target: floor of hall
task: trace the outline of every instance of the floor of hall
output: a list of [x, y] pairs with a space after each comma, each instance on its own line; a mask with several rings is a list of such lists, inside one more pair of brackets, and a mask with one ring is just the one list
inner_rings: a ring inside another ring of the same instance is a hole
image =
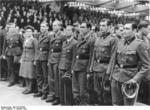
[[[9, 82], [4, 81], [0, 81], [0, 105], [17, 105], [22, 106], [20, 105], [25, 106], [51, 106], [51, 103], [47, 103], [44, 101], [43, 101], [39, 98], [35, 98], [34, 99], [33, 94], [31, 94], [25, 95], [21, 93], [23, 92], [25, 88], [21, 87], [18, 86], [20, 85], [15, 85], [11, 87], [7, 87], [8, 83]], [[141, 106], [146, 105], [141, 103], [137, 103], [134, 105]]]
[[31, 94], [25, 95], [21, 93], [26, 89], [22, 87], [19, 87], [19, 85], [15, 85], [11, 87], [7, 87], [8, 83], [9, 82], [1, 81], [0, 82], [0, 105], [19, 105], [34, 106], [50, 106], [51, 104], [52, 103], [47, 103], [44, 101], [43, 101], [39, 98], [35, 98], [34, 99], [33, 94]]

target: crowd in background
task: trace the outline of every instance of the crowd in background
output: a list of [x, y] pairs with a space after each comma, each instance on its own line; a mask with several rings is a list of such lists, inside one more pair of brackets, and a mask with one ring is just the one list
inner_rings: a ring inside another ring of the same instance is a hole
[[44, 21], [46, 21], [49, 25], [49, 30], [52, 30], [52, 24], [55, 20], [59, 20], [63, 23], [63, 27], [65, 27], [76, 22], [82, 23], [83, 21], [91, 23], [92, 25], [93, 26], [98, 28], [99, 23], [102, 18], [108, 18], [112, 21], [112, 25], [121, 24], [126, 22], [127, 21], [133, 21], [138, 22], [140, 21], [135, 18], [123, 17], [122, 16], [120, 17], [106, 13], [97, 12], [93, 11], [89, 11], [81, 9], [65, 6], [64, 6], [60, 12], [56, 12], [52, 10], [51, 11], [50, 5], [45, 6], [47, 7], [41, 7], [43, 6], [39, 4], [41, 3], [35, 2], [32, 3], [28, 2], [14, 3], [2, 2], [0, 8], [1, 6], [0, 13], [0, 23], [3, 27], [4, 28], [8, 23], [13, 22], [21, 29], [30, 24], [32, 26], [38, 31], [40, 31], [40, 23]]

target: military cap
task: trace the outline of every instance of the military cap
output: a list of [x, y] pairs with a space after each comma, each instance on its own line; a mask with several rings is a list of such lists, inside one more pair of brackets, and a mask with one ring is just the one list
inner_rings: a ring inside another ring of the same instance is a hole
[[123, 83], [123, 84], [121, 88], [123, 95], [129, 99], [133, 99], [137, 97], [138, 93], [139, 85], [136, 83]]

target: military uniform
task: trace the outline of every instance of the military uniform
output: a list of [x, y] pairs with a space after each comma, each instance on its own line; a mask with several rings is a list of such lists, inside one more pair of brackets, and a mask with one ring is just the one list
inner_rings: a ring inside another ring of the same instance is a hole
[[[0, 59], [0, 79], [6, 78], [6, 71], [7, 69], [5, 67], [6, 67], [6, 64], [4, 63], [4, 60]], [[2, 50], [3, 50], [4, 35], [5, 36], [5, 33], [3, 29], [0, 29], [0, 57], [2, 55]], [[5, 65], [5, 66], [4, 66]]]
[[35, 79], [37, 79], [38, 93], [41, 93], [42, 94], [44, 98], [46, 98], [48, 93], [48, 65], [47, 67], [48, 59], [49, 47], [50, 39], [50, 35], [47, 31], [46, 33], [40, 34], [38, 38], [38, 51], [36, 69], [37, 78]]
[[[59, 70], [59, 81], [60, 91], [59, 89], [60, 93], [60, 103], [63, 105], [72, 105], [72, 100], [73, 102], [72, 97], [73, 99], [72, 94], [72, 87], [71, 72], [71, 67], [73, 56], [73, 50], [77, 42], [74, 38], [70, 38], [72, 39], [69, 41], [66, 40], [63, 44], [62, 48], [61, 57], [60, 55]], [[66, 78], [68, 74], [68, 79], [70, 76], [70, 80], [68, 83], [67, 80], [65, 80], [65, 76]]]
[[111, 57], [114, 54], [117, 44], [118, 41], [116, 37], [112, 37], [110, 33], [101, 34], [101, 33], [95, 38], [94, 51], [93, 55], [92, 60], [93, 58], [92, 63], [90, 69], [91, 67], [91, 69], [94, 73], [94, 90], [97, 94], [97, 102], [95, 103], [102, 104], [111, 104], [111, 91], [105, 91], [104, 88], [105, 88], [104, 84], [106, 80], [107, 80], [108, 84], [109, 83], [108, 79], [106, 79], [105, 80], [105, 75], [108, 75], [106, 74], [109, 62], [112, 60]]
[[9, 33], [9, 31], [6, 35], [5, 39], [4, 40], [3, 51], [3, 55], [5, 55], [7, 59], [8, 69], [8, 76], [10, 84], [13, 84], [17, 82], [18, 80], [19, 70], [20, 66], [19, 63], [20, 57], [22, 53], [23, 49], [22, 47], [23, 43], [23, 38], [20, 34], [14, 33]]
[[58, 66], [59, 62], [62, 49], [63, 41], [65, 40], [63, 32], [59, 31], [57, 33], [53, 33], [51, 36], [50, 43], [50, 47], [48, 59], [49, 68], [48, 79], [49, 83], [48, 81], [49, 85], [49, 92], [48, 99], [52, 99], [50, 98], [54, 97], [59, 100], [59, 71]]
[[[108, 68], [108, 73], [112, 74], [111, 76], [112, 81], [111, 82], [112, 100], [113, 104], [120, 105], [133, 105], [134, 103], [134, 99], [130, 99], [130, 100], [125, 97], [124, 96], [121, 91], [121, 87], [123, 83], [130, 80], [130, 79], [134, 79], [136, 82], [140, 83], [140, 81], [146, 74], [146, 73], [148, 70], [150, 62], [150, 59], [148, 55], [148, 51], [143, 41], [138, 39], [135, 39], [135, 37], [132, 37], [128, 40], [120, 40], [118, 44], [118, 48], [114, 57], [113, 55], [113, 60], [111, 63], [109, 68]], [[114, 67], [113, 69], [109, 69], [110, 68], [111, 68]]]
[[[147, 72], [147, 76], [146, 74], [145, 79], [144, 77], [140, 84], [139, 94], [138, 101], [145, 104], [149, 104], [150, 106], [150, 72]], [[147, 47], [149, 54], [150, 57], [150, 42], [149, 35], [145, 36], [141, 36], [143, 35], [139, 36], [141, 35], [137, 36], [137, 38], [143, 40], [147, 45]]]
[[80, 39], [78, 41], [74, 51], [74, 56], [72, 66], [72, 71], [74, 71], [72, 78], [73, 77], [72, 81], [73, 79], [73, 95], [75, 103], [75, 104], [86, 105], [88, 103], [87, 100], [88, 96], [87, 85], [87, 75], [88, 69], [90, 65], [90, 60], [92, 55], [93, 49], [93, 43], [94, 45], [93, 41], [94, 41], [91, 37], [91, 33], [89, 32], [87, 32], [85, 36], [83, 37], [85, 38], [80, 37]]

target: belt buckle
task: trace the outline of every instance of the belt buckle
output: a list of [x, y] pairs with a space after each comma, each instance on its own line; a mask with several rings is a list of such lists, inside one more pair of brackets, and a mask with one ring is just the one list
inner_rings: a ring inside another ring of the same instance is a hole
[[79, 56], [77, 54], [76, 59], [79, 59]]
[[51, 53], [52, 52], [55, 50], [51, 49]]
[[123, 68], [123, 64], [122, 65], [121, 63], [120, 68]]
[[100, 56], [97, 60], [98, 64], [99, 62], [100, 64], [101, 58]]
[[10, 45], [9, 48], [12, 48], [12, 45]]

